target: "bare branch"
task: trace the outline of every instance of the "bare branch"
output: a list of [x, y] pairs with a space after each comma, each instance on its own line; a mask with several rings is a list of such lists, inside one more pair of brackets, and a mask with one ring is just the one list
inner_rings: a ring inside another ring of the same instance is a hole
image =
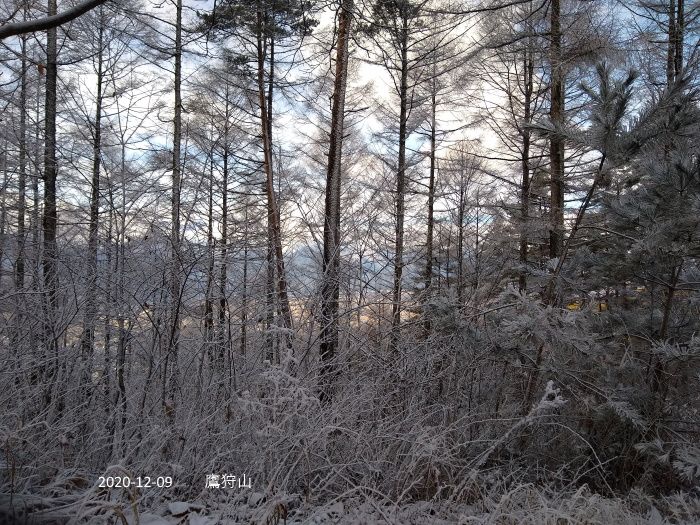
[[9, 37], [28, 33], [41, 31], [57, 27], [71, 21], [98, 6], [106, 2], [106, 0], [88, 0], [84, 2], [53, 16], [44, 17], [44, 18], [13, 23], [6, 23], [0, 27], [0, 40]]

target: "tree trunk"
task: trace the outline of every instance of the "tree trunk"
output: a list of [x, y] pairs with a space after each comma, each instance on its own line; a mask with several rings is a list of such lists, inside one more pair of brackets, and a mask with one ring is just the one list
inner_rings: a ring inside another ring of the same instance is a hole
[[458, 307], [462, 309], [464, 298], [464, 226], [466, 211], [466, 199], [468, 182], [464, 176], [464, 165], [461, 168], [460, 180], [458, 214], [457, 220], [458, 230], [457, 255], [457, 287]]
[[180, 329], [179, 317], [181, 285], [180, 272], [181, 265], [180, 234], [181, 169], [182, 111], [181, 88], [182, 53], [182, 0], [177, 0], [176, 5], [175, 40], [174, 57], [175, 61], [174, 78], [174, 105], [172, 175], [171, 217], [171, 232], [170, 236], [171, 248], [170, 299], [170, 321], [165, 372], [167, 377], [169, 360], [172, 367], [172, 372], [169, 380], [171, 389], [175, 389], [177, 374], [177, 363]]
[[217, 329], [218, 333], [218, 363], [223, 366], [225, 351], [227, 344], [227, 321], [228, 311], [226, 294], [227, 292], [227, 271], [228, 267], [227, 263], [228, 251], [228, 197], [228, 159], [229, 155], [228, 140], [228, 113], [229, 109], [228, 104], [228, 84], [226, 87], [226, 107], [223, 155], [222, 196], [221, 239], [218, 294], [218, 325]]
[[32, 279], [31, 288], [35, 291], [39, 289], [39, 285], [41, 268], [40, 232], [39, 203], [40, 199], [39, 190], [39, 180], [44, 178], [41, 171], [40, 152], [40, 136], [41, 132], [40, 127], [41, 102], [40, 75], [37, 79], [37, 84], [35, 104], [35, 123], [33, 137], [33, 154], [35, 161], [33, 164], [33, 175], [31, 180], [32, 192], [32, 209], [30, 218], [31, 224], [32, 254]]
[[[433, 78], [433, 83], [431, 97], [431, 121], [430, 144], [430, 167], [429, 172], [428, 195], [427, 233], [426, 244], [425, 279], [424, 301], [428, 302], [431, 296], [431, 292], [433, 273], [433, 253], [434, 231], [434, 211], [435, 189], [436, 155], [436, 94], [435, 81]], [[424, 329], [427, 334], [430, 330], [430, 320], [426, 317], [424, 324]]]
[[676, 62], [675, 58], [676, 50], [676, 0], [669, 0], [668, 38], [666, 67], [667, 83], [669, 85], [674, 81], [675, 75], [675, 66]]
[[674, 62], [674, 69], [675, 77], [678, 78], [681, 76], [683, 68], [683, 50], [685, 26], [684, 0], [677, 0], [677, 9], [676, 24], [674, 34], [675, 45]]
[[339, 340], [338, 331], [340, 243], [340, 205], [342, 164], [342, 149], [344, 130], [344, 112], [348, 70], [349, 46], [353, 4], [352, 0], [342, 0], [339, 14], [334, 85], [332, 103], [329, 151], [325, 195], [323, 262], [323, 280], [321, 294], [321, 318], [320, 355], [322, 363], [321, 372], [321, 387], [320, 398], [323, 403], [330, 401], [331, 395], [331, 381], [335, 371], [333, 359], [337, 353]]
[[277, 336], [274, 331], [275, 319], [275, 300], [276, 296], [275, 275], [275, 260], [274, 237], [272, 230], [272, 224], [268, 213], [267, 235], [268, 234], [267, 242], [266, 265], [267, 274], [266, 283], [266, 346], [265, 359], [271, 363], [274, 361], [275, 351]]
[[[8, 144], [7, 140], [3, 140], [2, 149], [0, 153], [0, 171], [2, 171], [3, 175], [2, 185], [0, 187], [0, 271], [2, 267], [4, 256], [5, 242], [7, 235], [6, 229], [7, 213], [6, 199], [10, 180], [8, 173], [9, 169], [8, 164], [8, 152], [7, 150]], [[1, 270], [0, 272], [0, 279], [1, 277]]]
[[[42, 220], [43, 238], [43, 250], [42, 254], [44, 323], [43, 331], [44, 353], [41, 365], [44, 387], [44, 402], [46, 407], [50, 406], [53, 390], [58, 374], [58, 344], [55, 326], [58, 293], [57, 258], [57, 246], [56, 242], [57, 228], [56, 187], [57, 168], [56, 155], [56, 114], [57, 92], [57, 29], [53, 28], [47, 31], [46, 56], [46, 69], [44, 131], [44, 204]], [[48, 0], [48, 16], [55, 15], [57, 10], [56, 0]], [[62, 403], [58, 402], [58, 413], [62, 411]], [[46, 363], [51, 363], [47, 368]]]
[[96, 75], [96, 100], [93, 141], [93, 159], [91, 189], [89, 229], [85, 305], [81, 343], [81, 351], [84, 359], [89, 359], [93, 352], [96, 310], [98, 239], [99, 221], [100, 185], [101, 153], [101, 128], [103, 89], [103, 41], [104, 23], [102, 10], [100, 8], [100, 24], [98, 28], [98, 44]]
[[248, 228], [248, 203], [246, 202], [244, 213], [244, 230], [243, 245], [244, 249], [243, 258], [243, 271], [242, 280], [241, 303], [241, 317], [240, 340], [240, 351], [241, 355], [245, 355], [247, 346], [248, 298], [248, 245], [249, 241]]
[[[126, 183], [125, 179], [126, 167], [126, 144], [122, 141], [121, 148], [121, 169], [122, 179], [120, 220], [118, 224], [117, 239], [117, 250], [115, 264], [115, 268], [118, 278], [116, 294], [118, 318], [118, 332], [116, 373], [118, 396], [116, 404], [120, 412], [120, 424], [118, 436], [119, 440], [123, 440], [126, 429], [127, 402], [125, 380], [126, 352], [125, 311], [125, 247], [126, 225]], [[151, 367], [149, 362], [149, 380], [151, 372]]]
[[214, 159], [215, 149], [213, 145], [210, 151], [209, 166], [208, 210], [207, 223], [207, 252], [208, 256], [207, 275], [207, 281], [205, 297], [204, 328], [204, 339], [205, 351], [202, 357], [202, 364], [204, 361], [204, 355], [209, 353], [213, 334], [213, 303], [212, 299], [214, 286], [214, 271], [215, 253], [213, 231], [213, 220], [214, 170]]
[[401, 38], [401, 67], [399, 93], [400, 101], [398, 159], [397, 172], [396, 219], [395, 242], [394, 276], [392, 305], [392, 325], [390, 346], [395, 352], [398, 348], [400, 334], [401, 312], [402, 278], [403, 267], [405, 200], [406, 141], [407, 135], [408, 75], [408, 18], [406, 14], [402, 17]]
[[25, 222], [26, 206], [26, 178], [27, 174], [26, 170], [27, 144], [26, 120], [27, 108], [27, 61], [26, 57], [27, 47], [27, 40], [24, 35], [21, 39], [21, 56], [20, 114], [19, 149], [18, 202], [17, 221], [17, 252], [15, 268], [15, 286], [18, 291], [24, 289], [25, 269], [25, 244], [26, 226]]
[[[115, 305], [113, 294], [113, 278], [117, 273], [116, 263], [113, 268], [113, 260], [116, 259], [113, 255], [113, 250], [114, 208], [114, 204], [112, 187], [112, 183], [108, 179], [108, 202], [107, 229], [105, 239], [105, 248], [106, 256], [105, 267], [107, 271], [105, 273], [105, 301], [106, 309], [104, 321], [104, 370], [103, 375], [105, 403], [105, 411], [111, 414], [111, 366], [112, 362], [111, 354], [112, 332], [112, 309]], [[114, 424], [112, 430], [114, 433]]]
[[[43, 246], [42, 264], [47, 313], [47, 336], [53, 339], [53, 323], [57, 304], [58, 282], [56, 267], [57, 249], [56, 241], [57, 229], [56, 186], [57, 169], [56, 152], [57, 52], [57, 28], [52, 28], [47, 31], [46, 58], [45, 114], [44, 123], [45, 132], [44, 155], [44, 206], [42, 222], [44, 239]], [[58, 10], [56, 0], [48, 0], [48, 16], [54, 16]]]
[[[659, 340], [663, 342], [667, 340], [671, 314], [679, 279], [682, 271], [683, 260], [678, 265], [672, 268], [670, 281], [666, 287], [666, 299], [664, 303], [664, 309], [661, 324], [659, 330]], [[652, 392], [659, 393], [656, 416], [661, 417], [662, 411], [668, 388], [668, 382], [666, 368], [664, 363], [663, 356], [659, 355], [655, 363], [652, 380]]]
[[[275, 320], [277, 313], [275, 306], [279, 301], [276, 297], [276, 293], [277, 287], [275, 278], [276, 272], [276, 267], [275, 263], [276, 259], [274, 226], [277, 216], [271, 223], [268, 215], [268, 242], [267, 265], [267, 325], [268, 333], [266, 351], [266, 360], [273, 364], [276, 355], [278, 355], [279, 336], [274, 330]], [[272, 110], [271, 106], [273, 98], [274, 86], [273, 80], [274, 66], [274, 37], [271, 41], [269, 77], [267, 87], [267, 109], [266, 113], [268, 138], [270, 143], [270, 148], [272, 148], [272, 127], [271, 123], [272, 115]], [[268, 167], [271, 174], [272, 179], [274, 182], [274, 174], [272, 161]], [[267, 21], [267, 14], [264, 19]]]
[[[550, 234], [550, 258], [556, 258], [561, 255], [563, 246], [564, 222], [564, 144], [562, 138], [556, 134], [552, 134], [550, 141], [550, 197], [551, 201]], [[550, 118], [553, 123], [558, 126], [562, 125], [564, 112], [564, 86], [561, 51], [560, 0], [551, 0], [551, 34], [550, 53], [551, 75], [551, 95]]]
[[533, 89], [534, 63], [530, 46], [525, 51], [523, 103], [524, 112], [523, 125], [521, 129], [522, 144], [521, 157], [521, 176], [520, 199], [521, 223], [519, 257], [521, 268], [519, 279], [519, 292], [524, 293], [527, 287], [528, 242], [530, 185], [530, 131], [527, 125], [531, 123], [531, 105]]
[[283, 326], [287, 332], [286, 342], [288, 347], [291, 347], [291, 341], [292, 319], [288, 296], [281, 240], [280, 214], [277, 205], [272, 167], [272, 147], [270, 134], [271, 126], [267, 104], [268, 98], [265, 88], [265, 59], [263, 25], [263, 12], [258, 9], [257, 14], [258, 29], [257, 34], [257, 62], [258, 98], [260, 115], [263, 151], [263, 167], [266, 179], [265, 187], [267, 202], [268, 240], [271, 252], [268, 256], [268, 261], [273, 258], [275, 262], [274, 266], [276, 273], [276, 288], [279, 301], [279, 307], [282, 312]]
[[482, 248], [480, 240], [480, 191], [477, 189], [475, 197], [475, 210], [476, 216], [474, 221], [475, 227], [475, 238], [474, 261], [474, 273], [475, 275], [473, 288], [475, 292], [477, 291], [480, 283], [481, 271], [481, 252]]

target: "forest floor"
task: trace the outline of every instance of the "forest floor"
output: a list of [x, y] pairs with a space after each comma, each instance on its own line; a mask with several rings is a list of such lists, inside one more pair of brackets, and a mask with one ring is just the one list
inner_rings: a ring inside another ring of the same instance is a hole
[[443, 501], [422, 501], [397, 506], [377, 498], [347, 495], [321, 505], [302, 501], [297, 495], [267, 499], [259, 492], [240, 493], [236, 498], [218, 501], [212, 498], [195, 502], [171, 501], [133, 502], [125, 501], [121, 498], [98, 496], [92, 491], [55, 498], [15, 495], [11, 507], [8, 494], [0, 494], [1, 509], [14, 509], [14, 514], [5, 515], [0, 525], [19, 523], [33, 524], [46, 523], [59, 524], [85, 523], [98, 524], [115, 523], [123, 525], [216, 525], [243, 524], [249, 525], [336, 524], [429, 524], [434, 525], [461, 524], [513, 524], [552, 525], [575, 524], [628, 525], [700, 524], [700, 498], [689, 494], [679, 494], [659, 499], [653, 499], [641, 493], [632, 493], [625, 498], [606, 498], [592, 493], [584, 486], [571, 493], [548, 493], [531, 485], [521, 485], [499, 496], [483, 495], [473, 504], [461, 504]]

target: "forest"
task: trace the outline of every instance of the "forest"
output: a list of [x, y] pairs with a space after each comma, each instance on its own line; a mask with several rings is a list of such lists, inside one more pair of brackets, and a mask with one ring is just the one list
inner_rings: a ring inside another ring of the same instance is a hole
[[47, 524], [592, 524], [693, 524], [700, 518], [700, 2], [683, 0], [0, 0], [0, 523]]

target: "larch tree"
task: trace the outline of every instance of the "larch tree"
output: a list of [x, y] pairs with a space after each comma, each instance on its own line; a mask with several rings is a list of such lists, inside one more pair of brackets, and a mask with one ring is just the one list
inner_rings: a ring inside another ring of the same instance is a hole
[[170, 241], [171, 247], [170, 290], [169, 304], [170, 304], [168, 332], [166, 336], [166, 352], [165, 371], [167, 375], [169, 361], [173, 371], [169, 379], [171, 390], [175, 389], [177, 385], [178, 369], [178, 351], [180, 332], [180, 314], [182, 289], [181, 232], [181, 187], [182, 161], [181, 157], [182, 137], [182, 68], [183, 46], [182, 38], [183, 24], [183, 7], [182, 0], [175, 0], [174, 45], [173, 55], [174, 63], [174, 105], [172, 155], [171, 223]]
[[541, 211], [536, 210], [537, 199], [542, 200], [542, 181], [543, 175], [546, 165], [543, 141], [530, 129], [533, 123], [544, 117], [547, 87], [543, 72], [543, 67], [546, 59], [541, 50], [547, 48], [541, 33], [546, 23], [542, 15], [537, 15], [534, 5], [527, 3], [502, 10], [485, 24], [484, 31], [488, 35], [483, 53], [483, 60], [478, 66], [483, 87], [482, 102], [484, 121], [498, 139], [497, 145], [485, 153], [494, 163], [505, 168], [509, 187], [517, 196], [517, 211], [513, 210], [513, 215], [519, 215], [518, 250], [518, 287], [521, 292], [527, 290], [528, 275], [542, 263], [531, 250], [538, 245], [549, 244], [549, 236], [543, 231], [544, 225]]
[[338, 350], [338, 322], [340, 287], [339, 273], [340, 253], [340, 237], [341, 211], [340, 207], [341, 187], [341, 170], [343, 138], [344, 134], [345, 100], [347, 88], [349, 49], [349, 44], [352, 34], [353, 0], [341, 0], [337, 13], [338, 23], [336, 42], [335, 68], [332, 101], [328, 162], [326, 177], [323, 240], [323, 276], [321, 292], [321, 314], [320, 355], [322, 363], [321, 374], [321, 402], [327, 402], [331, 397], [329, 384], [333, 373], [333, 360]]
[[106, 21], [104, 12], [101, 8], [98, 13], [97, 28], [97, 35], [95, 45], [95, 73], [96, 77], [95, 94], [95, 112], [92, 126], [93, 132], [93, 148], [89, 227], [88, 247], [87, 281], [83, 325], [83, 332], [81, 336], [81, 350], [85, 359], [93, 353], [96, 312], [97, 270], [98, 262], [98, 242], [100, 199], [100, 182], [102, 143], [101, 137], [104, 88], [104, 37]]
[[[58, 212], [56, 204], [56, 185], [58, 170], [56, 148], [56, 126], [58, 63], [58, 52], [57, 29], [54, 27], [47, 30], [46, 50], [44, 124], [44, 151], [43, 158], [44, 168], [43, 177], [44, 185], [42, 222], [43, 238], [42, 265], [45, 318], [44, 336], [45, 360], [50, 362], [50, 354], [56, 352], [58, 343], [55, 324], [58, 302], [58, 276], [57, 271], [58, 261], [57, 232]], [[57, 0], [48, 0], [48, 16], [54, 16], [57, 12]], [[52, 384], [48, 383], [45, 392], [45, 400], [47, 404], [51, 401]], [[51, 382], [55, 381], [57, 372], [55, 365], [47, 372]]]
[[398, 99], [396, 148], [394, 201], [395, 205], [394, 215], [395, 219], [391, 327], [390, 347], [396, 350], [400, 342], [400, 334], [405, 262], [404, 258], [407, 181], [407, 143], [409, 136], [409, 118], [414, 107], [415, 91], [418, 70], [424, 65], [425, 51], [420, 45], [425, 32], [423, 20], [427, 6], [426, 2], [414, 2], [407, 0], [379, 0], [371, 5], [370, 21], [363, 25], [363, 32], [368, 35], [371, 46], [369, 51], [374, 54], [374, 60], [386, 70]]

